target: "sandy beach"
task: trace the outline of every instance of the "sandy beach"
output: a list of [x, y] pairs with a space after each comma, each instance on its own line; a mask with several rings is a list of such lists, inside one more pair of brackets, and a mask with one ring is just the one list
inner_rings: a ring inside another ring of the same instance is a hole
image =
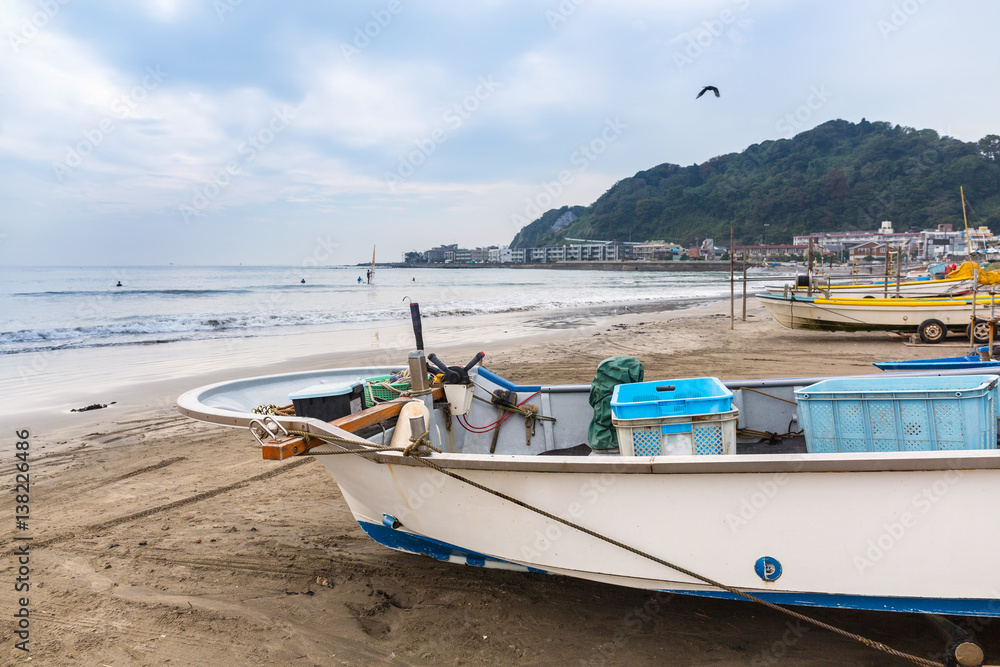
[[[385, 549], [368, 539], [354, 521], [332, 478], [311, 458], [264, 462], [249, 433], [189, 421], [175, 412], [173, 402], [183, 390], [226, 379], [312, 368], [404, 361], [410, 333], [404, 325], [373, 338], [367, 331], [339, 347], [310, 334], [275, 337], [254, 347], [211, 342], [184, 344], [49, 357], [43, 367], [6, 385], [16, 409], [4, 414], [2, 450], [8, 482], [14, 479], [14, 430], [30, 430], [31, 500], [30, 653], [16, 650], [10, 633], [1, 653], [6, 664], [78, 665], [569, 665], [897, 665], [900, 661], [833, 634], [793, 623], [782, 615], [747, 603], [673, 597], [555, 577], [457, 566]], [[725, 379], [849, 374], [873, 371], [872, 360], [951, 356], [965, 347], [905, 347], [902, 339], [878, 333], [832, 334], [783, 330], [750, 298], [747, 319], [730, 328], [729, 303], [720, 302], [686, 310], [574, 320], [542, 329], [510, 326], [499, 335], [500, 320], [478, 320], [460, 336], [446, 334], [449, 322], [433, 322], [425, 333], [428, 347], [453, 364], [483, 349], [487, 366], [514, 380], [589, 384], [599, 361], [613, 355], [633, 355], [645, 364], [647, 379], [711, 375]], [[945, 643], [917, 616], [816, 610], [814, 616], [922, 657], [937, 657]], [[1000, 652], [1000, 624], [987, 624], [977, 635], [995, 663]], [[15, 560], [3, 560], [4, 614], [14, 608]], [[70, 414], [68, 408], [115, 401], [106, 409]], [[54, 375], [76, 372], [73, 381], [56, 390]], [[21, 534], [7, 521], [6, 542]], [[198, 361], [185, 369], [180, 361], [187, 352]]]

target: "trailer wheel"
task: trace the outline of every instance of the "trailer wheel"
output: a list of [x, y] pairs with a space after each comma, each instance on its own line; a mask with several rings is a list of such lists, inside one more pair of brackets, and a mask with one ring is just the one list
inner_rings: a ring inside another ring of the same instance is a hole
[[971, 324], [967, 327], [966, 334], [972, 337], [975, 343], [984, 344], [989, 342], [989, 322], [985, 320], [981, 320], [977, 318], [973, 324]]
[[925, 343], [938, 343], [945, 339], [947, 333], [947, 329], [943, 323], [935, 319], [928, 319], [921, 323], [918, 328], [918, 333], [921, 339]]

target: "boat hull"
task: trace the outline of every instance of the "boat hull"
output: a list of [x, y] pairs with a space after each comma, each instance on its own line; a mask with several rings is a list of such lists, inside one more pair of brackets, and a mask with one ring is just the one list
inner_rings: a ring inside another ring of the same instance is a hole
[[[829, 299], [794, 297], [787, 298], [762, 294], [757, 297], [765, 308], [779, 324], [788, 328], [825, 331], [891, 331], [916, 332], [922, 323], [931, 319], [938, 320], [948, 328], [963, 329], [969, 324], [974, 310], [970, 300], [928, 300], [924, 303], [917, 299], [884, 300], [880, 299]], [[978, 312], [988, 312], [990, 305], [988, 301], [978, 301], [976, 308]]]
[[982, 361], [968, 357], [947, 358], [926, 360], [878, 362], [873, 362], [874, 366], [887, 371], [912, 370], [926, 370], [930, 371], [937, 370], [978, 369], [984, 372], [995, 372], [1000, 371], [1000, 361]]
[[767, 293], [774, 295], [792, 295], [800, 297], [821, 295], [828, 298], [900, 298], [943, 297], [970, 293], [973, 288], [973, 282], [967, 279], [957, 280], [942, 279], [901, 282], [898, 286], [894, 283], [884, 284], [829, 285], [817, 284], [811, 290], [807, 287], [787, 286], [765, 286]]
[[[502, 457], [504, 461], [434, 456], [438, 464], [458, 463], [457, 474], [648, 553], [767, 599], [790, 604], [994, 616], [1000, 615], [1000, 574], [986, 556], [997, 545], [961, 550], [943, 536], [953, 533], [955, 517], [1000, 502], [1000, 456], [995, 452], [925, 453], [919, 469], [893, 469], [893, 457], [852, 456], [818, 457], [792, 462], [774, 457], [655, 457], [610, 463], [593, 456], [577, 461], [537, 461], [530, 457]], [[718, 597], [734, 596], [419, 464], [387, 454], [374, 461], [342, 456], [318, 457], [340, 487], [356, 519], [371, 537], [391, 548], [474, 565], [526, 569], [645, 589]], [[781, 562], [782, 575], [765, 583], [755, 572], [755, 563], [765, 556]]]
[[[586, 439], [589, 385], [524, 387], [506, 386], [537, 403], [543, 413], [560, 419], [541, 424], [528, 449], [523, 429], [505, 427], [496, 449], [502, 454], [488, 455], [489, 435], [457, 439], [442, 420], [430, 430], [447, 445], [429, 458], [447, 471], [651, 555], [772, 601], [790, 604], [895, 611], [1000, 616], [1000, 573], [989, 556], [1000, 548], [1000, 526], [977, 512], [1000, 506], [1000, 453], [997, 449], [816, 454], [801, 453], [688, 456], [550, 455]], [[471, 565], [543, 572], [644, 589], [725, 598], [733, 595], [443, 473], [396, 451], [371, 454], [316, 457], [339, 485], [355, 519], [374, 540], [394, 549]], [[180, 411], [194, 418], [230, 426], [246, 426], [257, 417], [249, 411], [258, 404], [279, 402], [292, 388], [340, 378], [387, 374], [388, 368], [330, 370], [238, 380], [192, 390], [177, 400]], [[728, 381], [743, 429], [777, 433], [798, 430], [794, 390], [815, 383], [823, 377]], [[320, 432], [355, 437], [317, 420], [281, 416], [275, 420], [295, 431], [321, 426]], [[763, 557], [780, 562], [782, 575], [765, 581], [756, 571]], [[487, 391], [504, 380], [482, 369], [475, 381]], [[478, 424], [495, 414], [487, 404], [471, 423]], [[369, 441], [384, 445], [391, 438], [392, 428]]]

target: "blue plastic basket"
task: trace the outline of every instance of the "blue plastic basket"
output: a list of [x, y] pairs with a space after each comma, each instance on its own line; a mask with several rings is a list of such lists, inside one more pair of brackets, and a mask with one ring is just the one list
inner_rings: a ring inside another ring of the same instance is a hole
[[616, 386], [613, 392], [611, 404], [613, 418], [620, 419], [643, 419], [726, 412], [732, 409], [733, 393], [717, 378], [705, 377], [624, 384]]
[[734, 409], [729, 411], [696, 415], [686, 415], [675, 417], [660, 417], [649, 419], [613, 419], [622, 456], [710, 455], [735, 454], [739, 411]]
[[945, 377], [865, 378], [838, 378], [823, 381], [795, 391], [800, 423], [804, 431], [808, 453], [919, 451], [980, 449], [995, 449], [997, 445], [997, 412], [1000, 393], [996, 375], [970, 375]]

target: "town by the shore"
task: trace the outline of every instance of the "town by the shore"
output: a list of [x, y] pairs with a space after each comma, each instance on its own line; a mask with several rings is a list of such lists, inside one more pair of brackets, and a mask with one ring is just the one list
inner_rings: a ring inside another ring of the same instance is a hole
[[[691, 272], [729, 272], [732, 266], [729, 261], [694, 261], [576, 261], [541, 263], [467, 263], [460, 264], [448, 263], [376, 263], [376, 267], [399, 269], [422, 268], [451, 269], [494, 269], [498, 268], [515, 270], [520, 269], [576, 270], [599, 271], [645, 272], [658, 271]], [[739, 275], [742, 271], [742, 262], [733, 270]], [[362, 263], [356, 266], [368, 266]]]

